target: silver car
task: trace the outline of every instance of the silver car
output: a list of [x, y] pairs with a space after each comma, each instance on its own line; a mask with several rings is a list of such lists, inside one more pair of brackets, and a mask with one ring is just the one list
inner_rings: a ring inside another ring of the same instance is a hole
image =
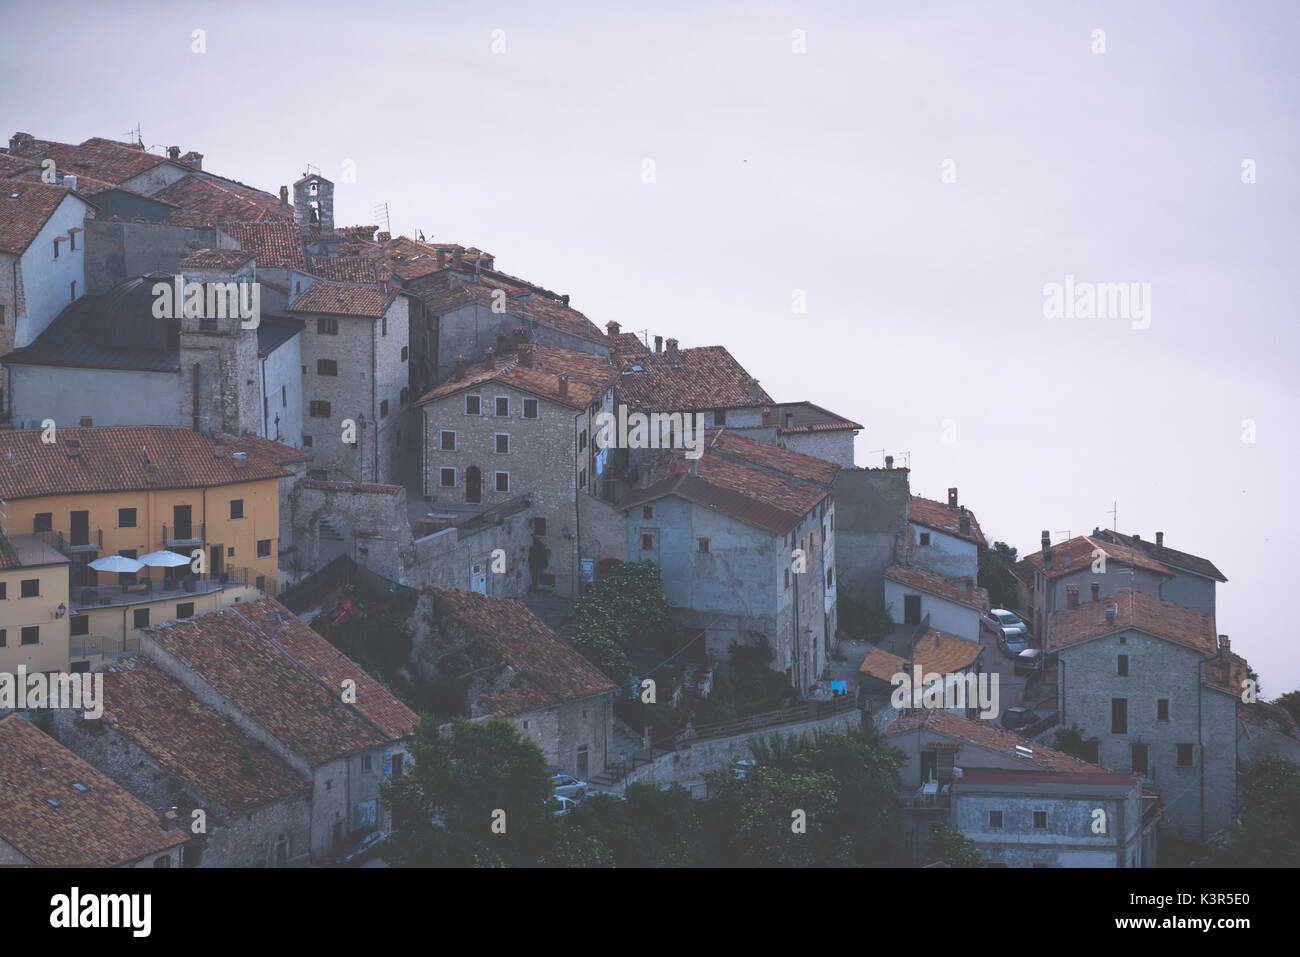
[[555, 771], [552, 775], [552, 779], [554, 790], [557, 795], [577, 801], [581, 801], [586, 793], [588, 786], [587, 782], [578, 779], [564, 772]]
[[1013, 634], [1017, 633], [1027, 637], [1028, 633], [1028, 626], [1017, 614], [1005, 609], [992, 609], [980, 618], [981, 630], [988, 631], [1001, 639], [1009, 638]]

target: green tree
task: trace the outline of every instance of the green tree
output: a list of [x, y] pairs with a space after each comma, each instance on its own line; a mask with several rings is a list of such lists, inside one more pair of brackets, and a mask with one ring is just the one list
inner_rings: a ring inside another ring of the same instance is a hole
[[572, 642], [579, 651], [621, 687], [627, 687], [632, 677], [629, 647], [650, 647], [671, 652], [675, 635], [659, 569], [650, 562], [615, 562], [605, 569], [597, 581], [585, 591], [575, 607], [575, 630]]
[[1215, 863], [1222, 866], [1300, 868], [1300, 766], [1278, 757], [1267, 757], [1248, 765], [1238, 777], [1238, 791], [1240, 812], [1239, 825], [1234, 831], [1231, 845], [1216, 854]]
[[1300, 723], [1300, 690], [1296, 690], [1285, 694], [1276, 699], [1273, 703], [1285, 709], [1299, 725]]
[[1017, 601], [1017, 582], [1010, 570], [1017, 561], [1017, 550], [1003, 542], [997, 541], [990, 548], [980, 549], [978, 557], [978, 584], [988, 590], [991, 606], [999, 608], [1015, 608]]
[[1054, 734], [1053, 748], [1066, 754], [1084, 760], [1095, 761], [1100, 740], [1095, 736], [1085, 738], [1086, 731], [1076, 723], [1072, 723], [1069, 728], [1058, 728]]
[[726, 770], [706, 774], [711, 796], [706, 808], [705, 861], [722, 866], [753, 867], [789, 867], [846, 866], [851, 863], [850, 839], [830, 827], [838, 809], [834, 776], [827, 772], [787, 772], [777, 767], [760, 764], [741, 778]]
[[563, 817], [562, 839], [590, 849], [598, 846], [606, 850], [613, 865], [619, 868], [651, 868], [692, 866], [697, 863], [696, 854], [701, 825], [697, 804], [686, 790], [677, 785], [661, 790], [651, 784], [635, 783], [627, 787], [624, 801], [605, 795], [591, 795], [574, 811]]
[[945, 863], [954, 868], [966, 868], [983, 867], [985, 862], [976, 849], [973, 841], [960, 831], [943, 822], [933, 822], [930, 826], [930, 835], [926, 863]]
[[383, 783], [383, 796], [392, 813], [393, 831], [388, 859], [397, 866], [528, 866], [538, 863], [554, 844], [556, 825], [552, 807], [553, 787], [545, 758], [535, 741], [522, 735], [508, 719], [496, 717], [477, 723], [459, 717], [443, 728], [426, 715], [417, 727], [409, 748], [415, 765], [400, 777]]

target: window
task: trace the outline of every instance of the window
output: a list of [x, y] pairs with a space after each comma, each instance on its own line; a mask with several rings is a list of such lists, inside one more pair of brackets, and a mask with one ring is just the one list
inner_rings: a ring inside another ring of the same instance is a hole
[[1135, 773], [1140, 774], [1145, 776], [1148, 771], [1148, 746], [1145, 744], [1131, 744], [1131, 770]]
[[39, 597], [39, 579], [25, 579], [21, 581], [20, 590], [20, 597], [24, 598], [33, 597]]
[[1112, 710], [1112, 734], [1123, 734], [1127, 733], [1127, 700], [1123, 698], [1113, 698], [1111, 702]]
[[715, 426], [722, 426], [726, 424], [726, 413], [725, 409], [719, 409], [714, 411], [713, 416]]
[[57, 238], [53, 240], [54, 257], [56, 260], [59, 256], [59, 239]]
[[387, 317], [385, 316], [381, 318], [381, 335], [386, 337], [387, 333]]
[[313, 443], [312, 436], [303, 434], [302, 439], [302, 447], [305, 449], [312, 448]]
[[586, 449], [587, 443], [587, 433], [585, 429], [580, 431], [578, 448], [580, 452]]
[[645, 533], [641, 537], [641, 549], [644, 551], [652, 551], [654, 548], [654, 538], [652, 534]]
[[184, 619], [193, 617], [195, 604], [191, 602], [177, 604], [176, 609], [176, 619]]
[[532, 519], [532, 535], [543, 537], [547, 535], [547, 519], [544, 517], [536, 517]]
[[52, 531], [52, 512], [45, 512], [43, 513], [36, 513], [34, 517], [34, 532], [38, 533]]
[[1169, 721], [1169, 699], [1162, 698], [1157, 700], [1157, 720], [1164, 721]]
[[442, 430], [440, 434], [440, 451], [456, 451], [456, 432], [452, 430]]
[[244, 518], [243, 500], [241, 499], [230, 500], [230, 519], [240, 519]]
[[361, 763], [362, 772], [371, 772], [373, 768], [372, 756], [368, 754], [362, 756]]
[[928, 547], [930, 544], [930, 532], [924, 532], [919, 534], [919, 545], [922, 547]]
[[990, 829], [999, 829], [1003, 827], [1003, 811], [999, 810], [989, 810], [988, 825]]
[[1129, 676], [1129, 655], [1119, 655], [1117, 659], [1117, 676]]
[[1034, 829], [1043, 830], [1047, 829], [1047, 812], [1037, 810], [1033, 812], [1033, 825]]
[[454, 467], [442, 467], [440, 470], [440, 487], [448, 488], [455, 487], [456, 483], [456, 471]]
[[784, 572], [784, 586], [787, 590], [790, 586], [790, 569], [785, 567]]
[[21, 645], [31, 645], [39, 643], [39, 626], [30, 626], [21, 628], [20, 641]]
[[587, 484], [587, 472], [585, 468], [580, 470], [579, 477], [579, 488], [585, 488]]
[[1194, 765], [1194, 744], [1177, 744], [1177, 764], [1181, 767], [1189, 767]]
[[317, 359], [317, 375], [322, 376], [337, 376], [338, 372], [338, 367], [337, 360], [331, 359]]
[[4, 600], [7, 599], [7, 583], [3, 582], [0, 582], [0, 600]]
[[509, 397], [497, 396], [494, 401], [494, 414], [498, 417], [509, 417]]
[[271, 539], [257, 540], [256, 551], [256, 557], [261, 558], [271, 557]]
[[509, 492], [510, 488], [508, 472], [495, 472], [495, 490], [498, 492]]
[[534, 399], [524, 399], [522, 404], [523, 412], [523, 417], [527, 419], [536, 419], [539, 417], [538, 412], [538, 400]]
[[329, 418], [331, 414], [331, 407], [330, 402], [314, 400], [309, 403], [309, 414], [311, 417], [324, 418]]
[[644, 519], [653, 519], [654, 515], [654, 511], [653, 506], [648, 506], [643, 506], [643, 511], [642, 509]]
[[381, 401], [380, 406], [380, 417], [386, 417], [389, 413], [389, 401], [386, 399]]
[[75, 302], [77, 297], [76, 286], [76, 280], [70, 282], [70, 301]]
[[70, 635], [75, 636], [83, 636], [89, 634], [89, 616], [85, 614], [79, 614], [70, 618]]
[[399, 394], [399, 404], [402, 406], [406, 406], [409, 400], [409, 387], [403, 387]]
[[321, 335], [338, 335], [339, 328], [337, 319], [333, 318], [318, 318], [317, 323], [317, 333]]
[[710, 550], [710, 539], [707, 537], [698, 537], [697, 544], [698, 552], [702, 554], [707, 554]]
[[465, 395], [465, 414], [470, 415], [481, 415], [481, 397], [477, 395]]
[[147, 608], [133, 610], [133, 628], [138, 629], [148, 627], [150, 616], [150, 610]]
[[281, 385], [281, 390], [282, 408], [287, 407], [287, 386]]
[[500, 433], [495, 433], [495, 452], [499, 454], [509, 454], [510, 450], [510, 438], [508, 434]]
[[400, 354], [400, 361], [404, 362], [408, 361], [409, 350], [407, 346], [402, 346]]
[[829, 588], [833, 587], [833, 569], [828, 569], [826, 575], [826, 586], [829, 590]]
[[7, 629], [0, 629], [0, 648], [7, 647]]

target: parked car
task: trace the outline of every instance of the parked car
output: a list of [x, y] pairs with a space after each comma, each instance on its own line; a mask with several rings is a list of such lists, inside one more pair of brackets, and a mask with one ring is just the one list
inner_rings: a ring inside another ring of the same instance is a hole
[[552, 768], [552, 782], [556, 794], [578, 801], [582, 800], [588, 788], [588, 783], [563, 772]]
[[1041, 716], [1031, 709], [1024, 707], [1012, 707], [1005, 710], [1002, 715], [1001, 722], [1002, 726], [1009, 730], [1020, 730], [1041, 720]]
[[1013, 672], [1017, 675], [1031, 675], [1041, 672], [1044, 663], [1042, 650], [1037, 648], [1027, 648], [1016, 655]]
[[552, 799], [553, 812], [555, 816], [562, 816], [574, 810], [579, 806], [579, 802], [568, 797], [557, 794]]
[[981, 631], [987, 631], [1001, 638], [1013, 633], [1028, 635], [1028, 625], [1015, 613], [1005, 609], [994, 608], [980, 618]]
[[1016, 659], [1021, 653], [1030, 648], [1028, 637], [1024, 632], [1011, 632], [998, 637], [999, 645], [1004, 654]]

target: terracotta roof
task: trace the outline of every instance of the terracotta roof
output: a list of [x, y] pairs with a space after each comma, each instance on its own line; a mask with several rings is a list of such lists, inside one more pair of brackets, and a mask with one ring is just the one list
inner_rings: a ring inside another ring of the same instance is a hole
[[979, 642], [967, 640], [930, 628], [918, 638], [912, 649], [910, 658], [903, 658], [877, 646], [872, 647], [862, 661], [858, 671], [891, 683], [894, 675], [904, 671], [911, 675], [911, 664], [919, 665], [925, 673], [951, 674], [967, 670], [979, 660], [984, 648]]
[[293, 221], [270, 220], [258, 222], [226, 222], [220, 225], [220, 230], [240, 243], [241, 248], [252, 251], [256, 255], [258, 265], [263, 268], [288, 269], [306, 269], [307, 263], [300, 230]]
[[285, 221], [293, 225], [293, 207], [280, 205], [279, 197], [227, 180], [218, 181], [205, 175], [190, 174], [153, 194], [153, 198], [173, 204], [177, 209], [173, 210], [169, 221], [174, 225], [201, 226], [219, 226], [224, 223], [236, 222]]
[[[1218, 647], [1213, 616], [1207, 612], [1195, 610], [1130, 589], [1123, 589], [1091, 601], [1083, 602], [1073, 609], [1060, 609], [1049, 615], [1045, 651], [1056, 651], [1090, 639], [1132, 628], [1188, 646], [1209, 656], [1217, 653]], [[1106, 612], [1113, 605], [1118, 606], [1114, 621], [1107, 621]]]
[[841, 466], [837, 464], [742, 435], [724, 428], [714, 434], [708, 445], [708, 450], [717, 457], [741, 461], [747, 464], [782, 473], [825, 488], [830, 488]]
[[899, 566], [895, 565], [885, 571], [884, 577], [895, 582], [974, 609], [983, 613], [989, 611], [989, 602], [986, 589], [974, 586], [969, 579], [948, 579], [916, 566]]
[[[505, 295], [505, 312], [501, 314], [516, 323], [521, 319], [533, 319], [540, 323], [586, 339], [608, 344], [608, 339], [585, 315], [555, 298], [519, 281], [508, 279], [499, 273], [487, 272], [475, 277], [466, 277], [457, 272], [447, 270], [434, 273], [411, 283], [410, 289], [434, 315], [440, 316], [473, 302], [490, 305], [501, 300], [498, 290]], [[401, 269], [395, 265], [394, 272], [401, 276]]]
[[0, 177], [12, 177], [35, 169], [39, 171], [39, 165], [37, 161], [0, 151]]
[[0, 252], [21, 256], [35, 239], [58, 207], [71, 192], [66, 186], [20, 181], [2, 181], [0, 185]]
[[[499, 382], [577, 410], [584, 408], [609, 389], [618, 375], [605, 357], [540, 343], [524, 344], [533, 354], [533, 368], [524, 368], [517, 353], [496, 358], [492, 367], [488, 367], [485, 360], [469, 367], [464, 378], [448, 380], [423, 396], [415, 404], [422, 404], [467, 390], [477, 388], [488, 382]], [[561, 399], [559, 389], [560, 375], [568, 376], [567, 395]]]
[[[239, 447], [259, 454], [279, 465], [285, 465], [310, 459], [311, 453], [259, 436], [251, 434], [246, 434], [239, 439]], [[288, 321], [276, 319], [279, 322]]]
[[1020, 559], [1010, 567], [1009, 572], [1021, 582], [1027, 586], [1032, 587], [1035, 580], [1035, 565], [1027, 559]]
[[650, 354], [651, 350], [640, 337], [633, 333], [620, 332], [609, 336], [615, 356], [630, 356], [635, 361], [636, 357], [643, 355]]
[[[175, 621], [146, 630], [164, 651], [178, 659], [234, 707], [257, 722], [288, 749], [315, 765], [362, 750], [382, 747], [399, 737], [394, 728], [374, 720], [370, 714], [402, 714], [400, 702], [384, 700], [392, 696], [371, 678], [362, 687], [360, 668], [339, 663], [340, 655], [291, 612], [270, 597], [190, 619]], [[343, 703], [341, 677], [358, 678], [356, 705]], [[407, 710], [413, 725], [417, 718]]]
[[1143, 569], [1169, 577], [1174, 577], [1169, 570], [1142, 551], [1088, 536], [1079, 536], [1051, 547], [1052, 566], [1050, 570], [1046, 569], [1041, 550], [1029, 554], [1025, 557], [1037, 571], [1044, 572], [1049, 581], [1091, 566], [1094, 552], [1099, 550], [1106, 555], [1107, 561]]
[[[70, 559], [36, 535], [15, 535], [9, 538], [0, 537], [0, 571], [69, 563]], [[4, 534], [0, 529], [0, 536]]]
[[[917, 729], [932, 732], [1014, 758], [1028, 768], [1035, 768], [1046, 771], [1112, 775], [1120, 779], [1133, 776], [1114, 772], [1055, 750], [985, 720], [971, 720], [940, 709], [921, 709], [898, 719], [886, 729], [886, 735], [894, 737]], [[978, 768], [978, 755], [963, 752], [959, 761], [964, 775], [966, 768]], [[1029, 756], [1017, 750], [1017, 747], [1030, 749]]]
[[[856, 431], [864, 429], [862, 425], [809, 402], [804, 401], [795, 403], [778, 403], [772, 407], [778, 433], [782, 435], [836, 431]], [[787, 415], [791, 418], [790, 424], [786, 425]]]
[[86, 175], [116, 185], [168, 161], [167, 157], [147, 152], [133, 145], [94, 136], [77, 145], [35, 139], [27, 147], [11, 152], [38, 161], [47, 157], [55, 160], [57, 170], [65, 174]]
[[[908, 517], [910, 522], [974, 543], [981, 547], [987, 547], [987, 541], [973, 513], [961, 506], [954, 508], [942, 502], [913, 495], [909, 500]], [[963, 509], [970, 518], [969, 532], [962, 534], [960, 522]]]
[[1246, 689], [1245, 683], [1248, 676], [1248, 663], [1246, 659], [1232, 652], [1221, 643], [1218, 654], [1206, 661], [1205, 668], [1205, 682], [1209, 685], [1237, 697], [1241, 695]]
[[470, 705], [473, 716], [485, 713], [505, 715], [552, 707], [573, 700], [615, 691], [617, 686], [567, 642], [538, 619], [522, 601], [451, 589], [427, 584], [424, 589], [435, 601], [435, 614], [450, 614], [458, 625], [475, 636], [493, 655], [506, 663], [515, 673], [509, 689], [496, 694], [486, 694]]
[[[10, 500], [51, 495], [207, 487], [284, 477], [291, 474], [275, 463], [282, 445], [243, 438], [219, 443], [213, 438], [178, 426], [113, 426], [88, 428], [59, 428], [57, 443], [42, 443], [40, 429], [0, 431], [0, 498]], [[246, 467], [236, 468], [233, 452], [246, 452]]]
[[1130, 788], [1138, 784], [1142, 778], [1138, 775], [1101, 769], [1086, 771], [1038, 771], [992, 768], [963, 768], [962, 777], [953, 780], [954, 791], [958, 791], [965, 787], [991, 786], [1004, 787], [1035, 787], [1039, 785], [1058, 786], [1063, 784], [1074, 785], [1097, 785]]
[[16, 713], [0, 720], [0, 838], [38, 866], [107, 867], [120, 865], [171, 849], [189, 839], [185, 831], [164, 829], [157, 813], [99, 771]]
[[103, 671], [103, 721], [150, 755], [159, 764], [229, 810], [238, 812], [309, 789], [312, 781], [238, 729], [236, 725], [171, 678], [151, 660], [126, 658]]
[[[773, 405], [772, 399], [723, 346], [679, 349], [675, 357], [666, 352], [625, 357], [619, 387], [620, 398], [632, 408], [643, 410], [688, 411]], [[641, 367], [640, 371], [632, 371], [631, 363]]]
[[255, 255], [251, 250], [213, 249], [199, 249], [182, 258], [177, 266], [177, 271], [182, 272], [186, 270], [235, 271], [253, 259]]
[[1152, 558], [1163, 565], [1222, 582], [1228, 581], [1221, 571], [1209, 560], [1150, 541], [1106, 530], [1099, 530], [1096, 534], [1100, 538], [1140, 549]]
[[378, 286], [317, 281], [302, 292], [286, 309], [290, 312], [377, 318], [384, 315], [396, 296], [397, 292]]
[[314, 275], [323, 279], [341, 282], [377, 284], [381, 278], [376, 260], [362, 256], [340, 256], [332, 257], [316, 256], [311, 259], [310, 271]]

